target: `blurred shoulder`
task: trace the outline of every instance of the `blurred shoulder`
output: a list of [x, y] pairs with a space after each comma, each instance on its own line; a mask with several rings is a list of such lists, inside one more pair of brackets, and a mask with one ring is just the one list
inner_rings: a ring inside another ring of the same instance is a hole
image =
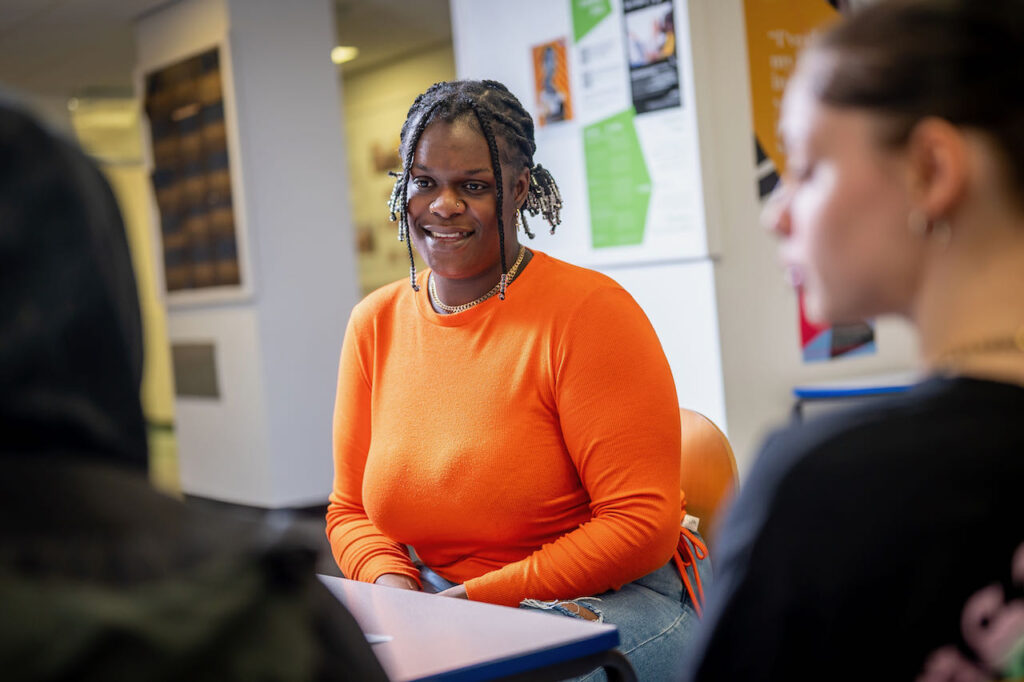
[[1006, 456], [1024, 445], [1024, 420], [1018, 419], [1024, 408], [1024, 387], [988, 381], [936, 377], [925, 381], [905, 393], [782, 428], [766, 439], [748, 479], [757, 494], [774, 498], [783, 488], [783, 495], [806, 504], [819, 500], [830, 505], [846, 501], [867, 502], [870, 495], [906, 496], [911, 488], [920, 492], [920, 499], [937, 498], [954, 489], [967, 492], [968, 479], [980, 470], [1010, 472], [1024, 468], [1021, 458]]

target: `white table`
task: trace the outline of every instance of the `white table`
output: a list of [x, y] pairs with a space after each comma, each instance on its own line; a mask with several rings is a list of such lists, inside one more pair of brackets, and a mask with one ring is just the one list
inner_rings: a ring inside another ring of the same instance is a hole
[[367, 635], [385, 635], [391, 639], [371, 645], [386, 672], [394, 682], [418, 680], [478, 680], [502, 678], [555, 679], [581, 674], [603, 665], [611, 680], [636, 680], [625, 658], [615, 648], [619, 642], [617, 627], [553, 614], [506, 607], [363, 583], [336, 577], [320, 575], [320, 579], [341, 600]]

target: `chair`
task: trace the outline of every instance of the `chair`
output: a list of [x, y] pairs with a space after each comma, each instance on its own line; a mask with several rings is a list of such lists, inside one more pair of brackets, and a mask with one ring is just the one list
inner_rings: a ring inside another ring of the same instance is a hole
[[726, 437], [714, 423], [702, 414], [686, 408], [680, 408], [682, 440], [681, 447], [681, 484], [688, 514], [700, 518], [699, 531], [709, 547], [713, 546], [718, 514], [738, 483], [738, 473], [733, 451]]

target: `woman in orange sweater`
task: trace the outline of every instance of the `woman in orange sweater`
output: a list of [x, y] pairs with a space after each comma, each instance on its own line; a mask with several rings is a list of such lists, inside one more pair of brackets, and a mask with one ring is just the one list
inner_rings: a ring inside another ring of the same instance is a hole
[[[665, 679], [676, 669], [696, 619], [694, 596], [694, 561], [704, 569], [704, 546], [680, 526], [678, 401], [668, 363], [648, 319], [627, 292], [606, 276], [564, 263], [518, 244], [517, 225], [532, 237], [522, 213], [541, 214], [555, 230], [562, 200], [550, 174], [534, 162], [533, 122], [518, 100], [499, 82], [461, 81], [437, 84], [415, 100], [400, 134], [404, 163], [390, 204], [402, 240], [419, 252], [431, 269], [376, 291], [353, 309], [342, 349], [334, 422], [335, 479], [327, 517], [327, 531], [335, 558], [346, 577], [370, 582], [513, 606], [524, 603], [618, 624], [624, 651], [644, 678]], [[680, 551], [685, 582], [671, 558]], [[411, 545], [421, 564], [409, 558]]]

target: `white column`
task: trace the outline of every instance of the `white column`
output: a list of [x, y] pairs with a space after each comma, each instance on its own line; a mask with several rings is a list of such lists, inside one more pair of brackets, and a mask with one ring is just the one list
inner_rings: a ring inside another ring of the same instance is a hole
[[167, 300], [170, 343], [214, 343], [219, 398], [176, 397], [176, 424], [183, 491], [189, 494], [268, 508], [324, 503], [331, 486], [331, 422], [338, 355], [347, 317], [358, 296], [345, 155], [341, 126], [339, 79], [328, 54], [335, 43], [333, 10], [330, 0], [182, 0], [141, 18], [136, 27], [139, 87], [145, 74], [219, 45], [235, 217], [244, 284], [238, 296]]

